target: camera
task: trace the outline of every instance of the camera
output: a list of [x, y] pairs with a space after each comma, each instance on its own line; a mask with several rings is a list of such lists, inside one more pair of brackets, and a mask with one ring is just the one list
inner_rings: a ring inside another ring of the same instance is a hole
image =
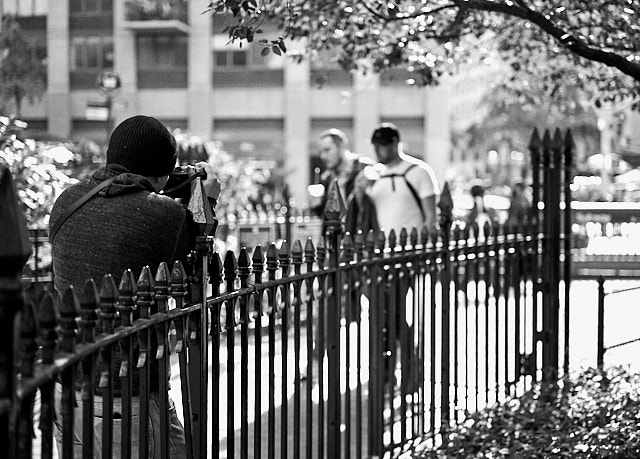
[[203, 167], [191, 165], [187, 165], [183, 166], [177, 166], [170, 175], [167, 183], [164, 189], [163, 194], [172, 198], [189, 201], [191, 192], [191, 182], [199, 177], [203, 180], [207, 179], [207, 174]]

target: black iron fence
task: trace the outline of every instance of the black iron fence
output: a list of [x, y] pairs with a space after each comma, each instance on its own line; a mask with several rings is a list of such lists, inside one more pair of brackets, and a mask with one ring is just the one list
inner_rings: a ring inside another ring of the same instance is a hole
[[[100, 434], [102, 457], [110, 457], [114, 443], [122, 445], [124, 458], [134, 453], [129, 448], [137, 432], [141, 457], [148, 455], [149, 387], [157, 380], [162, 439], [169, 439], [168, 368], [184, 426], [189, 457], [382, 457], [408, 448], [426, 447], [452, 424], [462, 421], [469, 412], [523, 393], [538, 379], [556, 380], [560, 368], [568, 365], [568, 332], [560, 342], [562, 319], [567, 330], [570, 269], [569, 206], [561, 205], [570, 199], [571, 137], [546, 133], [542, 140], [535, 132], [531, 142], [534, 201], [530, 224], [520, 227], [451, 225], [451, 199], [446, 185], [440, 200], [440, 230], [343, 235], [337, 209], [326, 209], [325, 237], [260, 248], [227, 252], [223, 260], [211, 250], [211, 239], [202, 236], [189, 264], [162, 264], [155, 273], [146, 268], [139, 273], [122, 272], [119, 282], [111, 275], [64, 292], [58, 300], [49, 291], [36, 303], [23, 305], [17, 290], [0, 288], [4, 346], [0, 398], [0, 430], [17, 457], [31, 457], [33, 425], [39, 430], [38, 452], [44, 457], [52, 457], [56, 390], [60, 393], [56, 415], [62, 435], [62, 457], [73, 457], [74, 418], [84, 420], [80, 433], [85, 457], [90, 457], [97, 441], [92, 422], [96, 399], [104, 416]], [[17, 349], [12, 348], [13, 314], [18, 312]], [[170, 347], [169, 326], [176, 328], [175, 343]], [[36, 395], [40, 399], [37, 419], [33, 419]], [[132, 419], [131, 410], [139, 405], [140, 416]], [[169, 444], [161, 446], [162, 457], [169, 455]], [[105, 363], [97, 376], [96, 359]]]

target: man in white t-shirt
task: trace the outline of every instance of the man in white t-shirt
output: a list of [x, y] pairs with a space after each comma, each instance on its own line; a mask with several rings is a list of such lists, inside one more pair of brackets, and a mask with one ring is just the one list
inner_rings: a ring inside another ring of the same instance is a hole
[[[389, 123], [382, 123], [374, 130], [371, 140], [379, 163], [374, 166], [377, 172], [377, 176], [367, 190], [368, 195], [374, 203], [379, 227], [384, 230], [387, 237], [393, 229], [398, 237], [403, 227], [409, 232], [415, 227], [419, 232], [425, 224], [431, 233], [436, 230], [436, 198], [439, 193], [438, 185], [432, 168], [425, 162], [407, 155], [401, 151], [400, 135], [396, 125]], [[410, 278], [408, 284], [397, 276], [391, 286], [385, 290], [382, 337], [384, 349], [385, 379], [389, 381], [394, 373], [394, 366], [401, 362], [403, 390], [412, 393], [417, 388], [412, 385], [416, 381], [411, 362], [418, 345], [413, 328], [413, 324], [416, 311], [413, 301], [407, 302], [407, 297], [412, 298], [408, 290], [414, 287]], [[390, 326], [394, 315], [395, 329]]]
[[404, 226], [409, 233], [414, 226], [419, 232], [425, 224], [430, 231], [434, 231], [436, 227], [436, 198], [439, 193], [439, 187], [432, 168], [425, 162], [402, 152], [399, 131], [393, 123], [382, 123], [374, 130], [371, 141], [374, 147], [379, 164], [375, 166], [378, 173], [378, 177], [366, 192], [375, 204], [378, 224], [388, 237], [391, 229], [395, 230], [397, 237]]

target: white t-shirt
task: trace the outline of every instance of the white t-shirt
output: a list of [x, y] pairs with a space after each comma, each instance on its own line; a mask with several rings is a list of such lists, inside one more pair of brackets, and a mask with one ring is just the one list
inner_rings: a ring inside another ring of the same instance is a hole
[[[421, 201], [430, 196], [439, 194], [439, 188], [432, 168], [423, 161], [400, 152], [401, 162], [390, 167], [380, 164], [375, 166], [379, 174], [379, 178], [368, 188], [367, 193], [375, 204], [378, 223], [388, 238], [391, 229], [395, 230], [397, 237], [404, 226], [409, 233], [414, 226], [419, 232], [424, 224], [421, 208], [407, 184], [405, 178], [412, 185]], [[401, 176], [406, 173], [405, 177]]]

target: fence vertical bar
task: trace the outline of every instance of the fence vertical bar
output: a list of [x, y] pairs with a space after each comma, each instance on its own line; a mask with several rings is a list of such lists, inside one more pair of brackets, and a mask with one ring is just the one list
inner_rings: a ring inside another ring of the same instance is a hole
[[[290, 301], [290, 282], [285, 282], [278, 287], [281, 289], [281, 368], [282, 375], [281, 380], [281, 457], [287, 457], [288, 445], [289, 438], [288, 431], [288, 410], [288, 347], [289, 315], [291, 306]], [[290, 248], [289, 244], [286, 240], [282, 242], [279, 252], [279, 260], [282, 278], [286, 280], [289, 276], [290, 256]]]
[[[362, 308], [361, 304], [362, 284], [362, 278], [359, 278], [359, 273], [355, 272], [356, 279], [354, 287], [356, 293], [355, 296], [357, 304], [356, 315], [356, 373], [357, 377], [356, 394], [356, 457], [361, 459], [363, 448], [362, 407], [363, 403], [362, 398], [362, 378], [361, 374], [362, 364]], [[359, 229], [355, 237], [356, 257], [357, 263], [362, 263], [364, 256], [364, 246], [365, 244], [363, 232]], [[368, 275], [368, 268], [363, 265], [362, 272], [363, 277]]]
[[[380, 361], [384, 359], [382, 340], [383, 331], [382, 318], [382, 302], [383, 268], [378, 262], [371, 266], [370, 274], [366, 281], [371, 293], [369, 305], [369, 389], [370, 393], [369, 404], [369, 456], [379, 458], [383, 456], [383, 430], [384, 426], [383, 419], [383, 405], [384, 401], [383, 386], [383, 365]], [[374, 258], [377, 252], [381, 258], [384, 245], [384, 236], [382, 236], [382, 247], [378, 252], [377, 239], [374, 231], [370, 230], [366, 238], [366, 247], [368, 259]]]
[[[268, 335], [268, 340], [269, 348], [268, 352], [269, 358], [269, 389], [268, 434], [268, 459], [275, 459], [275, 431], [276, 433], [275, 418], [275, 370], [276, 338], [275, 334], [276, 326], [276, 291], [277, 287], [269, 287], [268, 294], [268, 312], [269, 316]], [[278, 252], [274, 243], [271, 243], [267, 252], [267, 262], [268, 280], [272, 281], [276, 279], [276, 272], [278, 268]]]
[[[62, 372], [62, 399], [61, 403], [63, 434], [63, 442], [62, 459], [70, 459], [74, 457], [74, 411], [75, 401], [74, 378], [75, 368], [72, 366]], [[59, 322], [61, 339], [60, 346], [62, 351], [71, 355], [75, 350], [77, 325], [76, 321], [79, 316], [80, 307], [78, 298], [72, 285], [65, 292], [59, 305]], [[115, 301], [115, 294], [113, 298]]]
[[[22, 311], [19, 315], [18, 342], [18, 357], [20, 364], [20, 372], [23, 378], [31, 378], [34, 374], [35, 353], [37, 349], [36, 338], [37, 334], [34, 313], [32, 304], [28, 303], [23, 305]], [[35, 391], [21, 395], [19, 402], [19, 409], [16, 428], [17, 438], [17, 453], [14, 457], [27, 459], [32, 456], [33, 407]], [[68, 320], [69, 315], [66, 311], [60, 310], [65, 315], [61, 319], [61, 333], [64, 337], [63, 344], [65, 352], [73, 352], [73, 343], [68, 339], [69, 333], [75, 332]], [[72, 370], [63, 374], [64, 380], [68, 381], [68, 374], [73, 375]], [[73, 418], [71, 415], [71, 429], [73, 429]], [[68, 404], [62, 408], [68, 408]], [[64, 329], [62, 325], [64, 320]], [[69, 449], [64, 452], [68, 453]], [[73, 457], [68, 455], [66, 457]]]
[[[191, 390], [190, 398], [193, 421], [193, 451], [194, 457], [200, 457], [208, 454], [208, 443], [207, 439], [208, 423], [208, 388], [209, 366], [209, 351], [208, 346], [209, 312], [207, 306], [207, 299], [208, 287], [207, 280], [209, 276], [209, 258], [212, 251], [213, 236], [201, 235], [196, 237], [195, 246], [195, 254], [192, 265], [193, 274], [191, 278], [191, 301], [202, 303], [198, 314], [192, 313], [184, 321], [189, 330], [188, 339], [189, 344], [188, 348], [190, 373], [189, 382]], [[192, 401], [197, 397], [198, 403]]]
[[551, 269], [550, 285], [548, 285], [550, 313], [550, 326], [548, 338], [549, 348], [549, 360], [546, 366], [547, 380], [552, 381], [558, 378], [560, 346], [559, 339], [560, 315], [560, 299], [559, 294], [561, 275], [560, 257], [561, 237], [561, 226], [562, 222], [560, 204], [561, 198], [560, 193], [562, 189], [561, 184], [561, 170], [563, 145], [562, 136], [559, 129], [556, 129], [550, 143], [549, 174], [550, 182], [546, 186], [549, 196], [548, 200], [550, 207], [547, 216], [549, 220], [549, 251], [548, 255]]
[[[262, 423], [261, 398], [262, 398], [262, 318], [263, 314], [262, 305], [263, 291], [256, 291], [254, 301], [255, 309], [254, 313], [255, 323], [254, 333], [255, 339], [255, 384], [254, 388], [255, 392], [254, 427], [254, 458], [261, 457], [262, 453], [261, 447]], [[262, 283], [262, 277], [264, 270], [264, 260], [262, 248], [259, 245], [255, 247], [252, 259], [252, 266], [254, 277], [254, 284], [257, 286]]]
[[[319, 278], [318, 309], [318, 330], [317, 332], [318, 340], [317, 344], [319, 360], [318, 365], [318, 397], [319, 401], [318, 412], [318, 457], [325, 457], [325, 407], [324, 396], [325, 392], [324, 377], [325, 372], [324, 363], [324, 359], [326, 347], [325, 336], [326, 332], [327, 278], [323, 273]], [[317, 263], [320, 271], [325, 271], [326, 251], [326, 245], [324, 236], [321, 236], [317, 248]]]
[[[240, 369], [241, 373], [240, 398], [241, 434], [240, 454], [241, 458], [247, 458], [249, 454], [248, 396], [249, 376], [249, 320], [248, 299], [247, 294], [242, 294], [239, 299], [240, 303], [240, 312], [239, 317], [241, 337], [241, 356]], [[238, 259], [238, 276], [240, 280], [240, 288], [245, 290], [248, 286], [248, 281], [250, 274], [250, 263], [247, 249], [242, 247]]]
[[[218, 302], [213, 302], [211, 306], [211, 329], [210, 333], [212, 337], [212, 395], [211, 399], [212, 409], [211, 429], [212, 455], [213, 459], [219, 458], [220, 454], [220, 434], [219, 430], [220, 420], [220, 344], [222, 328], [220, 323], [221, 309], [221, 304]], [[209, 271], [211, 274], [210, 281], [212, 292], [213, 299], [220, 297], [220, 288], [223, 278], [223, 266], [222, 261], [218, 253], [214, 253], [210, 260]], [[208, 304], [204, 303], [203, 308], [208, 307]]]
[[[300, 363], [301, 351], [300, 353], [301, 341], [301, 309], [302, 305], [301, 296], [302, 280], [296, 280], [293, 284], [293, 292], [294, 296], [293, 300], [294, 328], [294, 419], [294, 439], [293, 451], [294, 457], [301, 457], [301, 449], [300, 438], [301, 426], [301, 386]], [[302, 246], [300, 240], [295, 240], [292, 247], [291, 252], [292, 263], [294, 268], [294, 275], [299, 276], [301, 273], [301, 267], [303, 260]]]
[[[53, 364], [57, 338], [56, 327], [56, 319], [53, 293], [47, 292], [43, 297], [37, 313], [42, 344], [42, 364], [45, 366]], [[41, 442], [41, 459], [50, 459], [53, 455], [53, 448], [54, 392], [54, 381], [49, 381], [41, 386], [41, 406], [40, 429], [42, 433]], [[83, 388], [83, 422], [89, 422], [89, 428], [83, 430], [83, 450], [92, 453], [93, 443], [93, 387], [95, 370], [93, 364], [94, 356], [92, 355], [83, 361], [83, 384], [88, 382], [90, 391], [86, 394], [91, 402], [89, 407], [85, 405], [85, 388]], [[83, 329], [83, 342], [88, 343], [94, 341], [95, 327], [97, 320], [96, 308], [99, 303], [99, 298], [95, 284], [91, 280], [92, 290], [92, 299], [88, 301], [84, 293], [81, 305], [83, 314], [80, 324]], [[85, 447], [85, 443], [89, 444], [91, 450]]]
[[[225, 329], [226, 330], [227, 348], [227, 453], [229, 457], [235, 457], [235, 433], [234, 426], [235, 414], [234, 410], [235, 392], [235, 309], [235, 303], [236, 299], [233, 297], [226, 300]], [[235, 284], [237, 273], [237, 262], [233, 251], [227, 251], [224, 262], [224, 269], [226, 284], [226, 294], [235, 291]]]
[[473, 309], [473, 334], [474, 338], [473, 347], [473, 354], [474, 364], [473, 379], [474, 389], [473, 393], [474, 401], [474, 411], [478, 411], [479, 383], [479, 322], [478, 318], [480, 305], [479, 296], [480, 291], [479, 287], [480, 281], [480, 257], [482, 250], [480, 239], [480, 231], [478, 222], [473, 221], [471, 225], [472, 232], [474, 236], [473, 257], [473, 284], [474, 294]]
[[353, 296], [352, 297], [353, 290], [354, 272], [350, 265], [353, 259], [354, 251], [353, 239], [351, 234], [347, 232], [342, 241], [342, 253], [340, 258], [345, 267], [345, 274], [342, 282], [339, 287], [339, 292], [341, 299], [344, 303], [345, 326], [344, 333], [345, 340], [344, 345], [345, 352], [343, 361], [345, 382], [344, 407], [345, 416], [344, 423], [345, 427], [344, 430], [345, 458], [350, 459], [351, 455], [351, 435], [352, 431], [351, 420], [351, 392], [350, 388], [351, 366], [351, 335], [350, 330]]
[[[151, 351], [150, 330], [147, 328], [140, 332], [138, 336], [140, 350], [137, 365], [140, 376], [140, 414], [139, 437], [139, 457], [149, 457], [148, 441], [149, 411], [149, 397], [145, 395], [149, 390], [151, 374]], [[151, 312], [151, 308], [153, 304], [153, 278], [149, 266], [143, 266], [137, 282], [137, 291], [136, 302], [139, 312], [141, 321], [150, 319]]]
[[429, 429], [432, 434], [436, 432], [436, 332], [436, 318], [437, 302], [436, 293], [438, 280], [437, 277], [438, 270], [437, 257], [437, 246], [438, 236], [436, 230], [430, 233], [431, 240], [429, 264], [430, 289], [429, 293], [430, 297], [430, 302], [429, 309], [430, 313], [429, 328], [429, 378]]
[[540, 176], [541, 168], [541, 140], [537, 129], [535, 127], [530, 140], [529, 147], [531, 158], [532, 189], [533, 193], [530, 220], [530, 225], [533, 248], [531, 256], [532, 288], [532, 316], [533, 332], [531, 356], [532, 366], [534, 370], [532, 373], [534, 383], [538, 378], [537, 370], [538, 352], [538, 343], [540, 339], [538, 322], [539, 310], [539, 294], [541, 290], [540, 267], [540, 249], [539, 245], [540, 237], [540, 214], [539, 205], [541, 201], [540, 193], [541, 191]]
[[597, 366], [599, 369], [603, 369], [605, 348], [604, 345], [604, 317], [605, 295], [604, 285], [605, 281], [604, 276], [599, 276], [597, 281], [598, 283], [598, 294], [597, 317]]
[[447, 429], [451, 418], [450, 413], [450, 328], [451, 324], [450, 319], [451, 312], [450, 307], [451, 261], [450, 234], [452, 219], [453, 202], [449, 188], [448, 182], [445, 182], [438, 205], [440, 212], [440, 236], [442, 240], [442, 268], [440, 274], [440, 278], [442, 294], [441, 329], [442, 327], [441, 374], [441, 428]]
[[[123, 458], [129, 459], [132, 453], [131, 448], [131, 415], [132, 411], [131, 407], [132, 387], [131, 365], [133, 337], [128, 336], [119, 340], [119, 343], [122, 357], [119, 374], [122, 399], [121, 444], [121, 454]], [[130, 327], [133, 320], [133, 310], [134, 302], [133, 297], [136, 284], [131, 270], [127, 269], [123, 274], [119, 286], [119, 294], [116, 308], [120, 316], [122, 327]]]
[[[307, 360], [306, 411], [306, 457], [311, 459], [313, 451], [313, 357], [314, 353], [313, 348], [313, 309], [314, 299], [313, 285], [314, 281], [312, 277], [308, 277], [305, 281], [306, 285], [306, 327], [307, 339], [306, 343], [307, 349]], [[304, 252], [304, 261], [306, 265], [306, 273], [313, 272], [313, 266], [315, 259], [315, 248], [310, 237], [305, 243]]]
[[545, 268], [542, 273], [543, 277], [543, 296], [542, 300], [543, 306], [543, 331], [542, 335], [543, 343], [542, 375], [545, 382], [552, 382], [556, 375], [549, 371], [554, 367], [553, 348], [553, 329], [554, 325], [553, 308], [554, 308], [552, 286], [554, 278], [553, 246], [551, 242], [552, 234], [552, 207], [553, 203], [552, 190], [553, 179], [552, 168], [551, 136], [548, 128], [544, 133], [542, 142], [543, 164], [543, 200], [544, 204], [543, 219], [543, 245], [542, 264]]
[[570, 294], [572, 271], [572, 266], [571, 262], [572, 256], [572, 225], [573, 221], [572, 210], [572, 196], [571, 183], [573, 179], [573, 152], [574, 144], [571, 132], [568, 129], [564, 141], [564, 201], [565, 205], [564, 212], [564, 313], [564, 348], [563, 371], [565, 375], [569, 373], [569, 358], [570, 318]]
[[327, 452], [327, 457], [341, 458], [340, 436], [341, 423], [340, 364], [340, 303], [341, 291], [340, 286], [342, 285], [339, 254], [340, 238], [342, 231], [342, 225], [340, 219], [342, 198], [336, 180], [329, 187], [327, 202], [324, 210], [325, 230], [329, 255], [329, 265], [331, 272], [328, 279], [329, 284], [327, 291], [329, 301], [327, 315], [327, 341], [328, 369]]
[[[155, 327], [158, 346], [155, 357], [158, 362], [159, 402], [160, 414], [160, 428], [161, 448], [160, 455], [161, 459], [169, 459], [169, 422], [168, 415], [169, 411], [168, 390], [168, 360], [169, 356], [168, 339], [168, 322], [164, 321]], [[163, 262], [159, 265], [154, 281], [155, 299], [157, 303], [157, 312], [165, 315], [168, 311], [169, 288], [170, 272], [167, 264]]]
[[[175, 347], [175, 351], [179, 356], [180, 380], [181, 386], [184, 424], [185, 442], [187, 457], [200, 457], [196, 454], [198, 451], [198, 446], [194, 445], [193, 415], [192, 402], [192, 398], [194, 394], [197, 396], [198, 392], [192, 392], [192, 387], [199, 385], [199, 379], [197, 374], [193, 374], [194, 370], [198, 370], [199, 361], [195, 360], [188, 363], [187, 360], [188, 346], [184, 341], [188, 341], [185, 336], [188, 331], [187, 325], [189, 318], [184, 316], [174, 320], [177, 338]], [[173, 266], [170, 279], [170, 294], [175, 301], [176, 309], [182, 309], [185, 305], [185, 298], [187, 294], [187, 276], [181, 261], [176, 261]], [[198, 412], [197, 405], [194, 412]], [[196, 444], [199, 437], [196, 435]]]

